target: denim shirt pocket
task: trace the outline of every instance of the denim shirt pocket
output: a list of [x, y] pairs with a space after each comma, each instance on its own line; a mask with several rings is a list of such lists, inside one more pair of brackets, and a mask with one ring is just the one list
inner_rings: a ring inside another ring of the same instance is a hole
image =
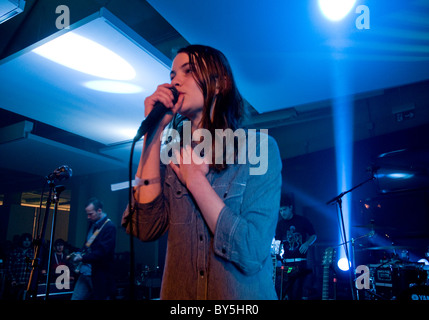
[[220, 198], [224, 201], [225, 205], [235, 212], [240, 212], [241, 205], [246, 187], [246, 182], [231, 181], [233, 182], [218, 181], [220, 182], [215, 182], [212, 186], [215, 191]]
[[188, 191], [186, 187], [179, 181], [174, 172], [170, 172], [170, 174], [166, 174], [164, 192], [166, 192], [169, 203], [170, 208], [169, 213], [169, 220], [171, 224], [188, 224], [192, 222], [193, 213], [194, 211], [192, 201]]

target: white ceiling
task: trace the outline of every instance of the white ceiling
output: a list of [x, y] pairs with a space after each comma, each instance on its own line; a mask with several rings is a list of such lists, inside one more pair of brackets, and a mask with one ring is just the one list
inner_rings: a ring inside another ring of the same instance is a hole
[[[388, 0], [357, 0], [354, 8], [343, 21], [335, 22], [329, 21], [322, 15], [316, 0], [287, 1], [283, 0], [262, 1], [258, 0], [235, 1], [227, 0], [212, 1], [174, 0], [148, 0], [151, 5], [189, 42], [210, 45], [223, 51], [230, 61], [241, 92], [254, 108], [261, 113], [295, 106], [300, 112], [312, 107], [311, 103], [330, 99], [339, 95], [355, 94], [388, 88], [429, 79], [429, 0], [392, 1]], [[363, 4], [369, 8], [369, 29], [357, 30], [356, 21], [361, 13], [355, 13], [355, 7]]]

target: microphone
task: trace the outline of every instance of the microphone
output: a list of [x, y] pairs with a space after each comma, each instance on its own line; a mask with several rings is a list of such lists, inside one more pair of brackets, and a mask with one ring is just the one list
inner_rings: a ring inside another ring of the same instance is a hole
[[[157, 101], [154, 106], [152, 110], [148, 115], [142, 122], [140, 127], [137, 132], [136, 136], [134, 138], [134, 142], [136, 142], [144, 135], [149, 131], [153, 130], [155, 127], [169, 110], [169, 109], [165, 107], [163, 103]], [[179, 96], [178, 90], [174, 87], [168, 88], [172, 91], [174, 98], [172, 103], [176, 104]]]
[[61, 166], [45, 177], [46, 180], [53, 181], [58, 181], [65, 180], [71, 177], [72, 175], [72, 170], [69, 166], [65, 165], [63, 165]]
[[376, 175], [378, 170], [381, 168], [380, 166], [372, 165], [368, 167], [367, 167], [366, 171], [370, 173], [372, 177], [376, 177], [374, 176]]

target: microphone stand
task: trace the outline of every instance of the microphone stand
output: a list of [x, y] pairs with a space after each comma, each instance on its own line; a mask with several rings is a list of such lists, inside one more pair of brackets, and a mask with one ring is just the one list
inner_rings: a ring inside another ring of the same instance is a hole
[[54, 198], [54, 211], [52, 219], [51, 233], [49, 249], [48, 262], [47, 272], [46, 287], [45, 300], [47, 300], [49, 296], [50, 288], [50, 275], [52, 252], [53, 245], [56, 225], [56, 219], [58, 211], [59, 195], [60, 197], [61, 192], [65, 190], [65, 186], [58, 186], [53, 190], [55, 191]]
[[129, 240], [130, 254], [129, 287], [129, 300], [135, 300], [136, 289], [135, 286], [135, 256], [134, 241], [132, 220], [132, 216], [134, 212], [133, 204], [132, 199], [132, 190], [133, 192], [132, 183], [132, 168], [134, 153], [135, 146], [138, 141], [145, 135], [148, 143], [153, 139], [154, 130], [153, 126], [147, 126], [141, 126], [138, 132], [134, 138], [131, 145], [129, 161], [128, 172], [129, 177], [128, 182], [128, 210], [127, 225], [129, 225]]
[[133, 192], [132, 185], [132, 169], [133, 157], [135, 145], [140, 138], [135, 137], [133, 140], [130, 153], [129, 164], [129, 179], [128, 202], [128, 221], [130, 233], [129, 237], [130, 255], [130, 266], [129, 275], [130, 273], [129, 282], [129, 300], [135, 300], [135, 255], [134, 242], [132, 222], [132, 216], [134, 209], [133, 210], [132, 193]]
[[339, 217], [341, 224], [342, 233], [343, 241], [344, 248], [347, 260], [349, 264], [349, 271], [350, 285], [352, 297], [353, 300], [356, 300], [355, 292], [354, 290], [353, 281], [355, 277], [354, 268], [354, 263], [351, 261], [349, 253], [347, 244], [348, 242], [345, 228], [343, 211], [342, 206], [342, 198], [347, 194], [360, 187], [370, 181], [376, 179], [373, 174], [371, 177], [362, 182], [348, 190], [341, 193], [327, 202], [326, 204], [329, 205], [334, 203], [338, 203], [339, 213]]
[[[355, 242], [358, 240], [369, 237], [370, 238], [374, 236], [375, 234], [374, 230], [372, 230], [368, 233], [363, 235], [356, 238], [352, 238], [348, 241], [346, 241], [337, 245], [337, 247], [343, 246], [343, 244], [346, 248], [348, 243], [351, 243], [352, 253], [352, 262], [350, 262], [350, 269], [348, 270], [353, 270], [353, 271], [354, 272], [350, 271], [350, 279], [355, 278], [354, 269], [355, 263]], [[353, 299], [354, 301], [354, 290], [353, 283], [352, 281], [351, 285]], [[357, 294], [356, 296], [358, 301], [359, 299], [359, 295]]]
[[[130, 283], [129, 296], [130, 300], [135, 300], [135, 256], [132, 220], [132, 217], [134, 210], [132, 203], [132, 169], [134, 149], [137, 142], [144, 136], [148, 144], [154, 137], [157, 125], [168, 110], [162, 104], [158, 102], [153, 109], [142, 123], [138, 130], [136, 135], [133, 139], [130, 152], [129, 165], [129, 178], [128, 207], [128, 215], [127, 224], [129, 224], [130, 258]], [[179, 96], [179, 94], [176, 87], [170, 88], [174, 96], [173, 103], [176, 104]]]
[[[47, 225], [50, 208], [52, 201], [52, 195], [55, 191], [55, 212], [57, 209], [58, 197], [61, 192], [66, 188], [62, 186], [56, 187], [54, 180], [48, 180], [49, 190], [48, 199], [47, 197], [46, 204], [45, 213], [43, 221], [41, 233], [35, 241], [34, 239], [35, 249], [34, 257], [32, 261], [32, 268], [28, 282], [27, 288], [23, 299], [30, 299], [35, 300], [37, 297], [38, 282], [40, 263], [40, 258], [42, 255], [45, 242], [46, 227]], [[49, 292], [47, 284], [46, 294], [45, 298], [47, 298]], [[49, 275], [50, 267], [48, 264], [48, 282], [49, 280]], [[53, 226], [55, 226], [55, 214], [53, 220]], [[50, 248], [50, 252], [52, 247], [52, 241], [51, 239]], [[51, 237], [52, 240], [53, 231], [55, 230], [52, 230]]]

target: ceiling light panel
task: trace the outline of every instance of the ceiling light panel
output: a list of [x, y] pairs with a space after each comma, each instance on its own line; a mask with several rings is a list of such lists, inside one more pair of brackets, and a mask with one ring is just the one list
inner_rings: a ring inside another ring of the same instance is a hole
[[159, 84], [169, 82], [169, 74], [171, 61], [107, 10], [103, 8], [98, 12], [70, 26], [69, 30], [62, 30], [41, 41], [5, 59], [0, 62], [0, 107], [59, 128], [108, 145], [132, 139], [144, 117], [144, 98], [153, 92]]
[[32, 50], [35, 53], [52, 61], [72, 69], [98, 77], [116, 80], [131, 80], [135, 78], [136, 74], [135, 70], [127, 61], [111, 50], [90, 39], [78, 34], [79, 29], [62, 35]]

